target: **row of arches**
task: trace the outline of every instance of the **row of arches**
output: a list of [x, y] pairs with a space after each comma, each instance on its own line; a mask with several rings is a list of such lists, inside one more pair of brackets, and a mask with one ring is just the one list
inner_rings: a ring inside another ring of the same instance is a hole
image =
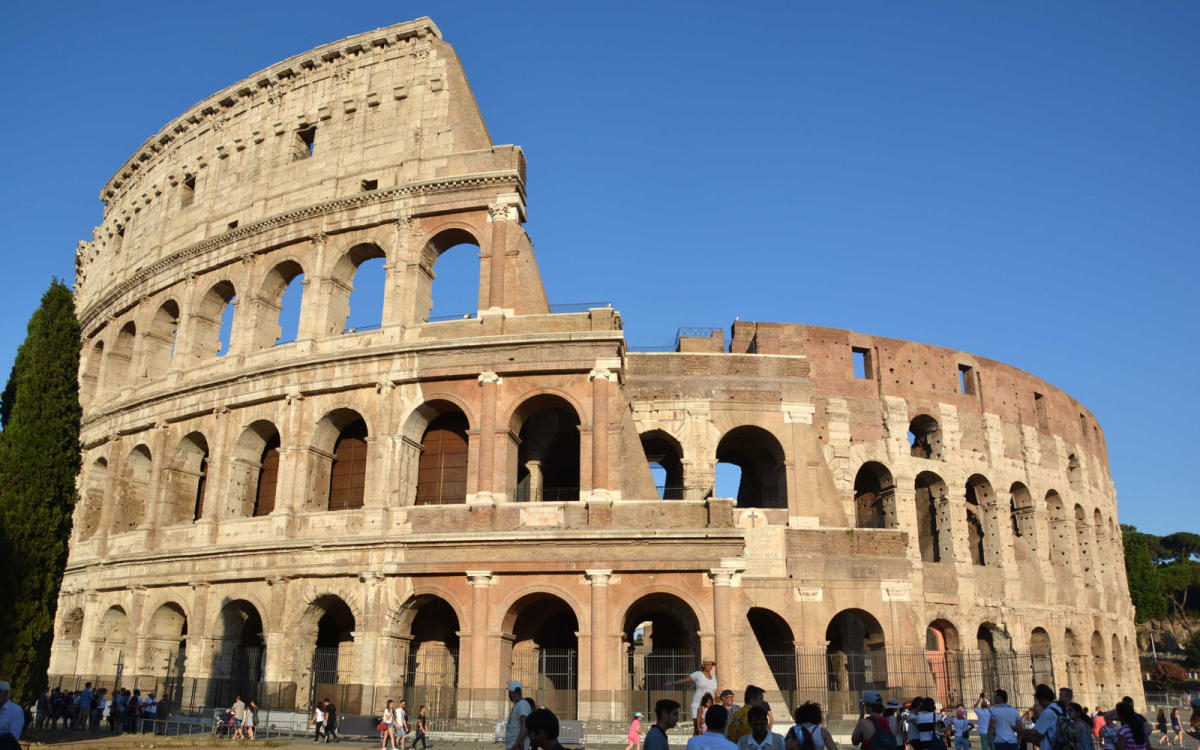
[[[301, 337], [324, 337], [375, 329], [384, 321], [387, 290], [397, 286], [382, 243], [370, 241], [352, 245], [316, 277], [305, 274], [310, 260], [296, 253], [287, 253], [263, 273], [255, 273], [253, 264], [239, 275], [234, 269], [216, 274], [192, 290], [166, 292], [147, 316], [135, 313], [114, 325], [111, 333], [98, 335], [85, 347], [80, 370], [80, 398], [85, 407], [95, 400], [115, 397], [123, 389], [165, 375], [169, 370], [224, 356], [231, 351], [247, 353], [289, 343]], [[411, 311], [393, 310], [388, 317], [418, 323], [428, 321], [433, 311], [473, 314], [478, 305], [479, 242], [471, 232], [458, 227], [437, 233], [424, 244]]]
[[[962, 491], [963, 505], [961, 523], [965, 525], [969, 561], [976, 565], [1002, 565], [1001, 539], [1010, 535], [1016, 561], [1048, 560], [1066, 565], [1077, 565], [1080, 573], [1107, 577], [1114, 568], [1106, 555], [1098, 555], [1095, 550], [1119, 547], [1118, 529], [1113, 518], [1105, 518], [1098, 507], [1089, 514], [1080, 503], [1069, 513], [1058, 490], [1048, 489], [1040, 507], [1036, 506], [1031, 492], [1023, 482], [1014, 482], [1009, 486], [1007, 503], [998, 497], [990, 481], [982, 474], [972, 474], [966, 481]], [[912, 488], [921, 559], [928, 562], [950, 562], [956, 558], [951, 529], [955, 526], [954, 505], [949, 502], [950, 490], [945, 480], [934, 472], [922, 471], [915, 477]], [[896, 486], [891, 472], [880, 462], [868, 461], [859, 468], [854, 481], [855, 523], [858, 528], [899, 528], [896, 501]], [[1039, 544], [1036, 513], [1043, 513], [1048, 521], [1048, 545]], [[1011, 534], [1001, 535], [1001, 526], [1007, 526]]]

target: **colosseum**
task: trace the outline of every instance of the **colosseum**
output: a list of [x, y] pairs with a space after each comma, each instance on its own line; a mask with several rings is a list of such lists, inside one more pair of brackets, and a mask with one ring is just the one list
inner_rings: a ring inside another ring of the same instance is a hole
[[[626, 346], [620, 314], [609, 304], [551, 306], [525, 229], [526, 161], [518, 145], [493, 145], [457, 55], [428, 17], [333, 42], [276, 64], [202, 100], [147, 139], [103, 187], [104, 221], [77, 250], [77, 308], [83, 332], [80, 378], [83, 465], [70, 552], [55, 623], [50, 684], [127, 685], [169, 696], [180, 713], [253, 694], [264, 709], [305, 709], [315, 697], [333, 696], [345, 713], [378, 714], [386, 697], [405, 697], [452, 724], [503, 716], [506, 680], [520, 679], [533, 699], [572, 719], [615, 722], [685, 689], [671, 684], [713, 657], [721, 688], [761, 684], [778, 706], [816, 698], [835, 715], [854, 711], [861, 690], [957, 701], [1003, 685], [1027, 705], [1033, 680], [1072, 685], [1086, 704], [1142, 692], [1105, 439], [1093, 414], [1069, 395], [1017, 368], [957, 350], [817, 326], [736, 320], [729, 331], [680, 329], [673, 347], [641, 352]], [[440, 254], [464, 244], [478, 259], [478, 309], [446, 319], [431, 316]], [[374, 325], [347, 325], [360, 266], [381, 274], [382, 313]], [[737, 490], [717, 493], [718, 464], [729, 465]]]

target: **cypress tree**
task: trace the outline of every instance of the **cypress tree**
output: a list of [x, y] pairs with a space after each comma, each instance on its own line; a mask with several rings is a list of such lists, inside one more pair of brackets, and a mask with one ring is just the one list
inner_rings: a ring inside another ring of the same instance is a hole
[[0, 676], [12, 683], [14, 701], [28, 705], [45, 686], [58, 592], [66, 563], [73, 508], [76, 498], [75, 479], [80, 466], [79, 430], [81, 413], [77, 379], [81, 332], [75, 313], [72, 292], [60, 281], [54, 279], [31, 318], [4, 393], [4, 429], [0, 436], [0, 568]]

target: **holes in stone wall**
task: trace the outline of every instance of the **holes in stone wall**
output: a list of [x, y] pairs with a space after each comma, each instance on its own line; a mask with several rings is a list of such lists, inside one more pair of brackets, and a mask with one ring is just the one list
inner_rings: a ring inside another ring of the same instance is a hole
[[951, 525], [948, 515], [949, 509], [948, 490], [943, 478], [931, 472], [921, 472], [916, 478], [914, 484], [914, 497], [917, 519], [918, 543], [922, 560], [926, 562], [952, 562], [954, 558], [953, 553], [953, 541], [950, 533]]

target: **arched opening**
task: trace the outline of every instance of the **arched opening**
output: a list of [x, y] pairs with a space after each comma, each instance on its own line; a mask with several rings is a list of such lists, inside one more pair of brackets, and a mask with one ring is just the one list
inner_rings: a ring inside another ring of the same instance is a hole
[[136, 326], [131, 320], [121, 328], [112, 349], [107, 356], [108, 362], [104, 379], [106, 389], [110, 391], [109, 396], [115, 396], [128, 384], [127, 379], [130, 373], [136, 338]]
[[937, 460], [941, 460], [943, 455], [942, 436], [940, 425], [935, 418], [927, 414], [920, 414], [911, 420], [908, 433], [911, 456], [916, 457]]
[[316, 465], [314, 487], [318, 489], [310, 503], [310, 509], [334, 511], [361, 508], [364, 502], [368, 452], [368, 428], [360, 414], [350, 409], [337, 409], [325, 416], [318, 424], [314, 434], [310, 460]]
[[112, 516], [112, 534], [118, 534], [133, 530], [139, 527], [145, 519], [147, 507], [146, 499], [151, 477], [152, 463], [150, 451], [145, 445], [138, 445], [131, 450], [126, 459], [119, 476]]
[[421, 453], [418, 466], [415, 505], [457, 504], [466, 503], [468, 471], [468, 420], [461, 410], [451, 406], [447, 410], [432, 419], [421, 437]]
[[1045, 497], [1047, 512], [1049, 519], [1051, 543], [1051, 561], [1059, 571], [1065, 570], [1069, 572], [1072, 561], [1071, 541], [1074, 535], [1066, 516], [1064, 507], [1060, 495], [1054, 490], [1050, 490]]
[[545, 394], [530, 398], [516, 410], [510, 422], [510, 429], [519, 437], [515, 458], [515, 465], [510, 466], [510, 476], [515, 479], [515, 487], [511, 488], [517, 502], [560, 501], [579, 500], [580, 454], [579, 418], [574, 408], [561, 397]]
[[193, 356], [200, 360], [227, 354], [231, 344], [235, 310], [237, 306], [234, 286], [228, 281], [220, 281], [209, 288], [195, 309], [195, 313], [189, 315], [190, 336], [193, 340], [192, 348]]
[[104, 341], [97, 340], [92, 346], [81, 368], [80, 385], [80, 398], [81, 406], [86, 407], [102, 392], [100, 379], [104, 357]]
[[311, 640], [310, 706], [319, 698], [332, 694], [336, 685], [348, 682], [353, 667], [355, 617], [345, 601], [333, 594], [326, 594], [316, 598], [308, 607], [304, 618], [306, 622], [315, 624], [315, 633], [310, 625], [308, 629]]
[[561, 718], [576, 718], [578, 690], [578, 646], [576, 633], [579, 629], [576, 614], [564, 600], [549, 594], [531, 594], [520, 599], [512, 605], [505, 617], [502, 630], [512, 635], [509, 680], [521, 681], [526, 696], [533, 698], [538, 705], [552, 710]]
[[195, 521], [204, 517], [209, 453], [208, 442], [200, 432], [192, 432], [185, 436], [177, 446], [165, 473], [162, 523], [167, 526]]
[[1124, 665], [1123, 660], [1123, 655], [1120, 641], [1115, 632], [1111, 637], [1111, 667], [1112, 684], [1110, 689], [1113, 693], [1122, 692], [1123, 684], [1122, 674]]
[[422, 322], [433, 322], [474, 317], [483, 306], [479, 283], [481, 276], [480, 245], [474, 236], [465, 230], [456, 228], [441, 232], [427, 243], [421, 254], [416, 299], [415, 320]]
[[985, 530], [984, 513], [993, 510], [993, 495], [990, 484], [986, 479], [979, 475], [972, 475], [968, 480], [965, 487], [965, 515], [968, 550], [972, 564], [982, 566], [990, 563], [997, 564], [988, 554], [988, 535]]
[[1012, 534], [1014, 541], [1014, 557], [1017, 562], [1028, 561], [1036, 559], [1037, 542], [1036, 537], [1036, 527], [1032, 497], [1027, 487], [1022, 482], [1014, 482], [1010, 488], [1010, 510], [1012, 529]]
[[265, 675], [266, 657], [266, 645], [263, 621], [256, 606], [245, 600], [233, 600], [225, 603], [220, 612], [215, 635], [218, 639], [214, 646], [214, 656], [209, 705], [228, 706], [239, 695], [245, 700], [263, 697], [262, 684]]
[[76, 607], [68, 611], [62, 619], [58, 638], [55, 644], [54, 655], [50, 666], [51, 684], [55, 684], [53, 675], [75, 675], [80, 666], [78, 660], [84, 622], [84, 613], [82, 608]]
[[959, 656], [960, 646], [957, 628], [942, 618], [930, 623], [926, 630], [925, 642], [926, 660], [936, 691], [935, 695], [939, 705], [950, 705], [953, 694], [962, 694], [956, 689], [961, 683], [962, 673]]
[[1081, 505], [1076, 504], [1074, 510], [1076, 539], [1076, 543], [1079, 550], [1080, 564], [1084, 575], [1089, 576], [1093, 573], [1095, 566], [1093, 556], [1092, 533], [1086, 513]]
[[922, 562], [953, 562], [954, 558], [949, 511], [948, 489], [941, 477], [931, 472], [921, 472], [915, 479], [914, 487], [915, 491], [914, 498], [916, 508], [918, 540]]
[[1107, 536], [1106, 529], [1102, 515], [1097, 507], [1092, 514], [1092, 526], [1095, 538], [1094, 557], [1097, 567], [1096, 582], [1102, 587], [1107, 584], [1111, 562], [1105, 551], [1113, 548], [1112, 540]]
[[738, 508], [788, 508], [785, 455], [782, 447], [774, 435], [760, 427], [747, 425], [735, 428], [726, 433], [717, 446], [716, 457], [718, 463], [734, 464], [740, 468], [741, 474], [736, 497]]
[[331, 276], [336, 283], [330, 285], [329, 309], [331, 318], [327, 333], [336, 334], [375, 330], [381, 326], [387, 285], [386, 256], [382, 249], [373, 243], [362, 243], [351, 248], [338, 260]]
[[1109, 679], [1106, 667], [1107, 663], [1105, 658], [1103, 638], [1099, 631], [1094, 631], [1091, 640], [1091, 645], [1092, 667], [1094, 675], [1094, 681], [1099, 690], [1103, 692], [1110, 691]]
[[671, 686], [673, 682], [695, 671], [704, 655], [700, 653], [700, 625], [696, 613], [685, 601], [671, 594], [659, 593], [645, 596], [634, 602], [625, 613], [622, 626], [626, 648], [626, 669], [627, 709], [641, 711], [650, 717], [657, 699], [672, 698], [687, 708], [691, 691]]
[[669, 500], [680, 500], [684, 498], [682, 448], [675, 438], [662, 430], [650, 430], [640, 435], [641, 443], [659, 498]]
[[862, 465], [856, 475], [854, 485], [856, 516], [856, 528], [896, 528], [895, 490], [892, 475], [884, 465], [870, 460]]
[[77, 536], [80, 541], [85, 541], [94, 536], [98, 529], [103, 507], [104, 496], [108, 481], [108, 466], [106, 458], [98, 457], [85, 472], [81, 485], [80, 500], [80, 509], [75, 523]]
[[792, 629], [782, 617], [770, 610], [758, 607], [751, 607], [747, 613], [747, 621], [769, 668], [774, 685], [760, 685], [770, 693], [777, 690], [784, 696], [786, 705], [791, 706], [797, 705], [799, 683], [796, 645]]
[[[1081, 485], [1083, 480], [1081, 463], [1076, 455], [1073, 453], [1068, 455], [1067, 462], [1067, 470], [1068, 480], [1072, 487], [1077, 488]], [[1085, 438], [1087, 434], [1085, 431]]]
[[1038, 626], [1031, 631], [1030, 644], [1030, 651], [1035, 683], [1053, 684], [1053, 669], [1051, 640], [1046, 630]]
[[154, 613], [149, 622], [148, 632], [144, 635], [146, 654], [151, 674], [162, 676], [170, 675], [174, 679], [181, 679], [184, 671], [188, 625], [186, 616], [181, 606], [173, 601], [160, 606]]
[[1071, 628], [1066, 628], [1063, 641], [1066, 654], [1067, 685], [1084, 685], [1086, 682], [1084, 678], [1084, 661], [1085, 657], [1080, 640]]
[[269, 515], [274, 510], [279, 477], [280, 443], [279, 433], [274, 424], [266, 420], [257, 420], [248, 426], [239, 437], [234, 448], [234, 455], [230, 465], [230, 478], [229, 489], [230, 515], [240, 517]]
[[862, 693], [869, 689], [887, 689], [887, 663], [884, 633], [879, 621], [872, 614], [860, 609], [848, 609], [838, 612], [831, 620], [826, 630], [826, 666], [830, 713], [845, 713], [857, 708]]
[[1012, 643], [1008, 633], [993, 623], [986, 622], [981, 624], [977, 632], [976, 641], [980, 657], [980, 670], [983, 692], [988, 695], [994, 694], [995, 690], [1002, 688], [1009, 691], [1016, 687], [1011, 678], [1016, 673]]
[[404, 694], [413, 706], [426, 705], [431, 715], [443, 718], [453, 717], [456, 712], [456, 690], [458, 683], [459, 655], [459, 621], [454, 609], [444, 600], [434, 595], [419, 595], [402, 606], [401, 626], [406, 626], [411, 639], [406, 650], [400, 653], [400, 662], [397, 666], [404, 674]]
[[255, 303], [257, 309], [255, 329], [253, 333], [252, 349], [256, 350], [293, 342], [297, 338], [302, 314], [305, 280], [303, 268], [296, 261], [288, 260], [278, 264], [266, 275]]
[[95, 659], [94, 665], [98, 680], [107, 677], [111, 681], [115, 681], [116, 676], [125, 666], [133, 664], [133, 654], [125, 652], [129, 637], [128, 617], [121, 606], [112, 606], [103, 615], [94, 638]]
[[150, 328], [145, 334], [142, 344], [143, 348], [142, 360], [143, 364], [140, 375], [145, 378], [156, 378], [166, 373], [175, 354], [176, 340], [180, 316], [178, 304], [173, 300], [166, 300], [157, 310], [152, 320]]

